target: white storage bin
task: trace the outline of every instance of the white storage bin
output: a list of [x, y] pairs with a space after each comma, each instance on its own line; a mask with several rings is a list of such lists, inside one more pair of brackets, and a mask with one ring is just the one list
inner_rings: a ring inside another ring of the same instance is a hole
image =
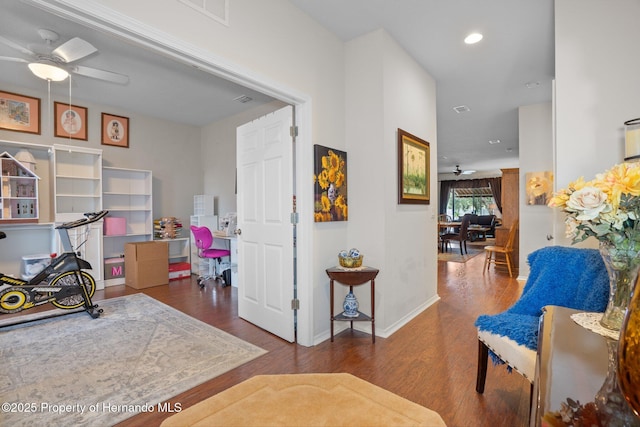
[[194, 195], [194, 215], [214, 215], [214, 195]]
[[24, 280], [29, 280], [49, 265], [51, 261], [50, 254], [37, 254], [35, 255], [28, 255], [22, 257], [21, 273], [21, 278]]

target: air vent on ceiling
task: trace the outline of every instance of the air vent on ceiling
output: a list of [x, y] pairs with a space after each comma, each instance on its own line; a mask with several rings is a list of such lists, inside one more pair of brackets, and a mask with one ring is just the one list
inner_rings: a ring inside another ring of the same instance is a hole
[[192, 8], [202, 14], [226, 26], [229, 26], [229, 0], [178, 0], [179, 2]]
[[453, 110], [457, 112], [457, 113], [461, 113], [468, 112], [470, 111], [469, 107], [465, 106], [466, 105], [463, 105], [459, 106], [453, 107]]
[[251, 97], [244, 95], [232, 99], [235, 101], [237, 101], [241, 103], [247, 103], [253, 100]]

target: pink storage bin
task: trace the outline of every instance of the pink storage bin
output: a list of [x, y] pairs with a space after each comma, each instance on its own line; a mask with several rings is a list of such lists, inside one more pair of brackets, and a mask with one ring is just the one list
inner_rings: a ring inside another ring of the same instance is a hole
[[119, 235], [126, 235], [126, 218], [120, 217], [106, 217], [104, 220], [104, 235], [110, 236]]

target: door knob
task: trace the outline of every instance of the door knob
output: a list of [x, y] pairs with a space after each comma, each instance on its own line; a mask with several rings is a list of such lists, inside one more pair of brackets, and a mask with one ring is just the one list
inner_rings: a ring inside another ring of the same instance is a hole
[[241, 235], [242, 232], [240, 228], [238, 228], [237, 230], [236, 228], [235, 234], [237, 235]]

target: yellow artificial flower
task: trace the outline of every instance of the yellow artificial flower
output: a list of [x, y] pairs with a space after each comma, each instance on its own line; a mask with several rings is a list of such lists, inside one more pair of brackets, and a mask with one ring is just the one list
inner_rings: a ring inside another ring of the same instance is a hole
[[623, 163], [615, 166], [603, 174], [596, 175], [597, 185], [606, 193], [609, 195], [611, 205], [615, 212], [618, 209], [622, 195], [625, 194], [632, 196], [640, 196], [640, 169], [637, 164]]

